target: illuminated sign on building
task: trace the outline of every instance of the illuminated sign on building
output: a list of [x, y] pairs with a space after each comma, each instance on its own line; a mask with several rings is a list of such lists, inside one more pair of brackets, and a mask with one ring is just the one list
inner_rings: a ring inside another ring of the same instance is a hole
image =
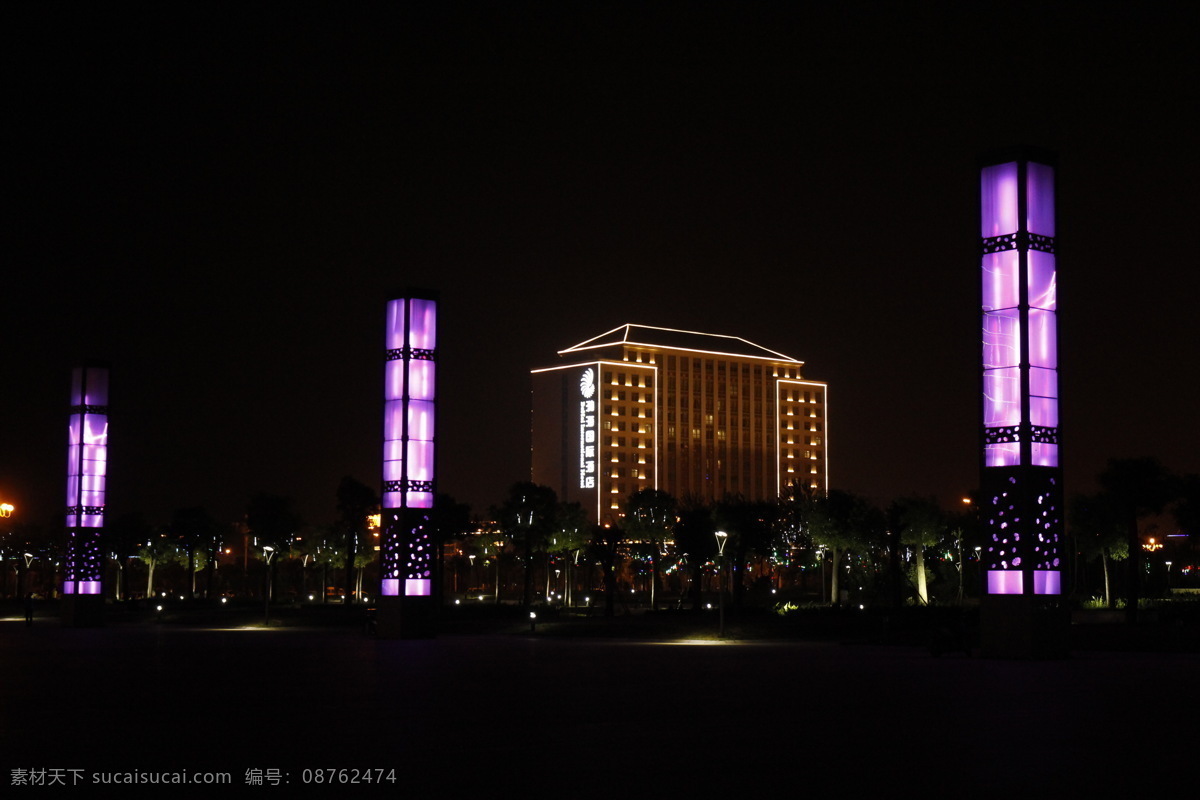
[[63, 591], [64, 595], [101, 595], [104, 558], [101, 542], [106, 498], [109, 370], [103, 366], [85, 365], [74, 369], [72, 373], [68, 435], [67, 502], [66, 516], [67, 542], [64, 570]]
[[982, 380], [982, 493], [980, 509], [988, 539], [983, 553], [987, 593], [997, 595], [1056, 595], [1061, 593], [1062, 482], [1060, 456], [1056, 321], [1057, 306], [1055, 250], [1054, 167], [1047, 157], [1030, 158], [1024, 153], [984, 165], [981, 174]]
[[596, 368], [589, 367], [582, 372], [579, 384], [579, 488], [594, 489], [596, 485], [596, 448], [597, 444], [596, 407], [595, 397], [596, 393]]

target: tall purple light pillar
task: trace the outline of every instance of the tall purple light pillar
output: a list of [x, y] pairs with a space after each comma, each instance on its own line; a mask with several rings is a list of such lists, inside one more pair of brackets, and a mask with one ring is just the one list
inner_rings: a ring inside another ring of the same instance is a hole
[[86, 362], [72, 371], [70, 406], [68, 422], [66, 529], [67, 540], [64, 567], [62, 614], [65, 624], [80, 626], [100, 624], [103, 607], [103, 576], [105, 565], [103, 537], [107, 469], [109, 370], [107, 366]]
[[1014, 657], [1053, 656], [1065, 642], [1063, 590], [1063, 500], [1059, 418], [1055, 204], [1055, 159], [1049, 153], [1023, 148], [985, 158], [981, 168], [982, 388], [982, 439], [979, 508], [985, 539], [980, 553], [984, 576], [981, 642], [986, 655]]
[[436, 390], [438, 298], [433, 292], [410, 289], [387, 303], [386, 322], [381, 565], [381, 597], [378, 609], [378, 634], [387, 637], [426, 637], [434, 635], [440, 577], [437, 547], [431, 522], [436, 486]]

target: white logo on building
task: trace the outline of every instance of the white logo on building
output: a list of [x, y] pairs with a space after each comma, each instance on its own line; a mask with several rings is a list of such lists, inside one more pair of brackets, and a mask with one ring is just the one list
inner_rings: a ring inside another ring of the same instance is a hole
[[579, 453], [579, 488], [595, 489], [596, 459], [595, 455], [596, 443], [596, 409], [594, 397], [595, 393], [595, 371], [591, 368], [587, 368], [582, 375], [579, 384], [581, 394], [579, 425], [580, 436]]

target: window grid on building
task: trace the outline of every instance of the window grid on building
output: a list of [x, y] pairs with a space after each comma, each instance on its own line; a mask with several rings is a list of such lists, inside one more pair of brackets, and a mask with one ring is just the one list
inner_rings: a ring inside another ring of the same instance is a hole
[[[614, 469], [599, 469], [592, 510], [603, 519], [620, 512], [629, 493], [642, 488], [660, 488], [678, 497], [692, 496], [709, 502], [730, 493], [757, 500], [775, 497], [791, 480], [801, 480], [820, 489], [827, 489], [825, 384], [802, 379], [800, 363], [737, 339], [751, 353], [669, 347], [618, 342], [580, 345], [562, 352], [565, 360], [584, 352], [599, 359], [589, 363], [597, 372], [597, 395], [602, 395], [598, 463]], [[563, 397], [571, 392], [586, 361], [535, 372], [559, 374]], [[572, 447], [570, 404], [565, 403], [563, 453]], [[534, 477], [556, 475], [554, 465], [539, 469], [536, 447]], [[631, 334], [666, 330], [627, 326]], [[724, 343], [735, 338], [687, 334]], [[577, 499], [587, 492], [566, 490], [564, 499]], [[569, 476], [570, 470], [559, 469], [558, 474]], [[535, 440], [539, 416], [535, 413]]]

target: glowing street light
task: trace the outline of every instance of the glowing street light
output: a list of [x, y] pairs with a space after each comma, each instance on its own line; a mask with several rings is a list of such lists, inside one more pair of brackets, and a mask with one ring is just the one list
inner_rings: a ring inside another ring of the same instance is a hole
[[724, 601], [724, 584], [725, 580], [724, 557], [724, 549], [728, 539], [728, 533], [723, 531], [716, 531], [715, 536], [718, 548], [718, 559], [719, 579], [718, 583], [719, 601], [719, 638], [724, 638], [725, 630]]
[[498, 606], [500, 601], [499, 595], [500, 589], [500, 555], [505, 542], [503, 539], [498, 539], [493, 542], [497, 550], [496, 560], [496, 579], [494, 589], [495, 602]]
[[264, 545], [263, 549], [264, 553], [264, 559], [266, 564], [264, 594], [264, 626], [269, 627], [269, 611], [271, 580], [270, 570], [272, 560], [275, 554], [275, 547], [268, 545]]

